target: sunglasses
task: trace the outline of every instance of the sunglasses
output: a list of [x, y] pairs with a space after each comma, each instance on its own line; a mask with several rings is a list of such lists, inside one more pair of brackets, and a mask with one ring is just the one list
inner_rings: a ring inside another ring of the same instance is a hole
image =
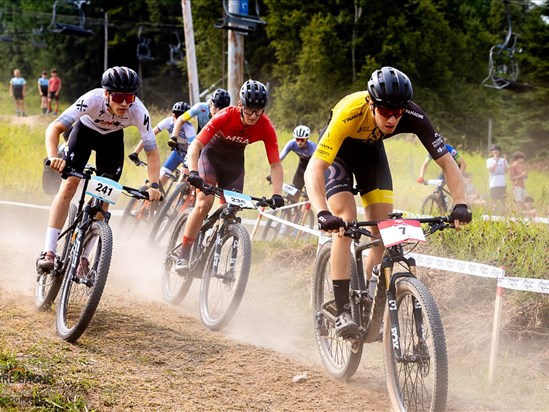
[[265, 109], [256, 109], [250, 110], [246, 108], [242, 108], [243, 113], [249, 116], [255, 115], [259, 117], [260, 116], [264, 114]]
[[127, 93], [114, 93], [110, 93], [111, 98], [115, 103], [122, 104], [124, 101], [129, 104], [133, 103], [135, 100], [135, 94]]
[[376, 106], [377, 112], [383, 117], [387, 119], [388, 119], [393, 116], [397, 118], [401, 117], [404, 113], [405, 112], [405, 108], [395, 109], [390, 109], [378, 106]]
[[295, 138], [295, 141], [298, 143], [302, 143], [306, 141], [306, 139], [302, 138]]

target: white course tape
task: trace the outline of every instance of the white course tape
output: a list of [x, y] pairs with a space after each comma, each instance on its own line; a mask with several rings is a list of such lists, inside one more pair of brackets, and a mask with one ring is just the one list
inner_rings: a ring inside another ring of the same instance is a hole
[[499, 278], [497, 282], [497, 286], [509, 289], [526, 291], [531, 292], [535, 292], [549, 294], [549, 280], [542, 279], [522, 278], [510, 277], [505, 278]]
[[479, 263], [457, 260], [439, 257], [410, 253], [409, 256], [416, 258], [416, 264], [420, 266], [466, 274], [483, 277], [494, 278], [502, 278], [506, 275], [503, 269]]

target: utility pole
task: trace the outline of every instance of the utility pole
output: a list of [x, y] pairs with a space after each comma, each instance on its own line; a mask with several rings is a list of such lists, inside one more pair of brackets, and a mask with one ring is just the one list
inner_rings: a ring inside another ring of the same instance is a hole
[[105, 10], [104, 17], [104, 70], [105, 72], [108, 68], [108, 14]]
[[[232, 104], [237, 104], [239, 92], [244, 78], [244, 36], [236, 30], [228, 30], [228, 90], [231, 96]], [[238, 15], [248, 15], [248, 0], [228, 0], [228, 6], [229, 12]]]
[[189, 98], [191, 106], [199, 102], [200, 97], [197, 68], [195, 49], [194, 33], [191, 8], [191, 0], [181, 0], [183, 20], [184, 25], [185, 43], [188, 76], [189, 92]]

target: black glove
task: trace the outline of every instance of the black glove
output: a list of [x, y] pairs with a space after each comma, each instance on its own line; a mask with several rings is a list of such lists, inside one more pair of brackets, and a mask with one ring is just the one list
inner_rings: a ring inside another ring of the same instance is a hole
[[199, 175], [197, 171], [190, 171], [189, 175], [187, 179], [190, 184], [199, 189], [203, 187], [204, 181]]
[[336, 230], [344, 226], [344, 220], [339, 217], [333, 216], [329, 211], [325, 210], [317, 213], [318, 222], [318, 226], [319, 230], [327, 231], [332, 230]]
[[471, 222], [472, 218], [472, 212], [469, 210], [468, 205], [464, 204], [456, 204], [453, 209], [450, 215], [450, 218], [453, 222], [453, 220], [457, 220], [464, 223], [468, 223]]
[[129, 159], [137, 165], [141, 164], [140, 163], [139, 159], [138, 154], [134, 152], [129, 155], [128, 156]]
[[285, 206], [284, 205], [284, 200], [282, 196], [277, 194], [276, 194], [271, 197], [270, 202], [274, 207], [272, 208], [277, 208]]
[[177, 137], [175, 136], [170, 136], [170, 137], [167, 143], [169, 147], [173, 149], [177, 147]]

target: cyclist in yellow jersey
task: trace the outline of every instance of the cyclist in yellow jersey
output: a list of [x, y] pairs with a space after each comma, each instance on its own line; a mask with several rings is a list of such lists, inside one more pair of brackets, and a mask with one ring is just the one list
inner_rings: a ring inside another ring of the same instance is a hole
[[[391, 174], [382, 140], [403, 132], [416, 134], [431, 156], [443, 171], [455, 204], [451, 216], [456, 226], [470, 222], [472, 215], [465, 201], [464, 183], [458, 166], [446, 149], [443, 137], [437, 133], [423, 110], [412, 101], [413, 92], [410, 80], [403, 72], [391, 67], [384, 67], [374, 71], [368, 83], [368, 90], [353, 93], [340, 100], [332, 110], [329, 122], [308, 165], [305, 175], [305, 182], [310, 200], [318, 215], [319, 229], [334, 233], [341, 232], [343, 222], [357, 219], [356, 205], [352, 191], [355, 182], [363, 203], [366, 220], [377, 220], [386, 218], [393, 211], [393, 188]], [[330, 260], [337, 314], [336, 333], [344, 339], [356, 335], [358, 328], [350, 315], [349, 302], [350, 262], [350, 237], [334, 236]], [[369, 280], [374, 265], [380, 263], [384, 247], [371, 248], [366, 261], [366, 272]], [[371, 228], [374, 234], [379, 235], [377, 228]]]

